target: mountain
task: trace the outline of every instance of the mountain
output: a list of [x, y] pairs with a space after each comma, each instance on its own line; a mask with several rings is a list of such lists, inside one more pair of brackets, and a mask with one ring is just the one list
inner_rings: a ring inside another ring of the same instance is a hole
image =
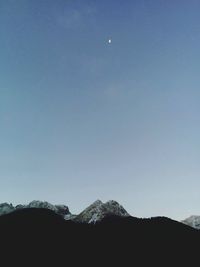
[[99, 200], [97, 200], [78, 215], [76, 216], [75, 221], [87, 223], [95, 223], [102, 220], [104, 218], [108, 216], [114, 215], [122, 217], [125, 217], [130, 216], [126, 210], [117, 202], [113, 200], [108, 201], [105, 203]]
[[48, 202], [44, 201], [37, 201], [35, 200], [31, 202], [25, 207], [28, 208], [43, 208], [51, 210], [58, 214], [62, 216], [65, 216], [70, 214], [69, 209], [66, 205], [53, 205]]
[[181, 222], [196, 229], [200, 229], [200, 216], [194, 215], [191, 216], [182, 221]]
[[[81, 223], [76, 221], [64, 220], [63, 216], [59, 215], [50, 209], [38, 208], [22, 208], [10, 213], [0, 216], [0, 220], [1, 238], [0, 242], [1, 262], [2, 266], [20, 266], [27, 266], [31, 265], [36, 266], [87, 266], [91, 267], [100, 266], [148, 266], [170, 266], [193, 265], [199, 257], [198, 249], [200, 240], [200, 232], [188, 226], [165, 217], [158, 217], [150, 219], [141, 219], [129, 216], [123, 216], [109, 215], [100, 220], [95, 223]], [[103, 205], [97, 203], [93, 206]]]
[[30, 208], [41, 208], [50, 210], [61, 216], [66, 220], [75, 220], [76, 222], [89, 223], [96, 223], [96, 222], [101, 220], [105, 217], [109, 215], [113, 215], [125, 217], [130, 216], [126, 210], [117, 202], [113, 200], [108, 201], [104, 203], [99, 200], [96, 201], [79, 214], [77, 215], [71, 214], [67, 205], [54, 205], [46, 201], [32, 200], [29, 204], [25, 205], [20, 204], [14, 207], [12, 204], [4, 203], [0, 204], [0, 215], [6, 214], [14, 211], [17, 210], [25, 209]]
[[12, 204], [4, 203], [0, 204], [0, 215], [7, 214], [16, 210], [31, 208], [40, 208], [47, 209], [51, 210], [57, 214], [58, 214], [64, 217], [66, 216], [70, 217], [71, 215], [71, 214], [68, 207], [65, 205], [53, 205], [50, 203], [46, 201], [32, 200], [29, 204], [25, 205], [20, 204], [15, 206], [15, 208]]
[[[9, 204], [5, 202], [0, 204], [0, 215], [8, 214], [18, 210], [34, 208], [35, 209], [48, 209], [61, 216], [66, 220], [74, 221], [77, 222], [93, 224], [98, 222], [109, 216], [131, 217], [130, 215], [117, 201], [111, 200], [104, 203], [100, 200], [97, 200], [77, 215], [70, 213], [68, 206], [62, 204], [58, 205], [54, 205], [46, 201], [34, 200], [29, 203], [25, 205], [19, 204], [15, 206], [11, 203]], [[200, 230], [200, 216], [193, 215], [180, 222], [194, 228]]]

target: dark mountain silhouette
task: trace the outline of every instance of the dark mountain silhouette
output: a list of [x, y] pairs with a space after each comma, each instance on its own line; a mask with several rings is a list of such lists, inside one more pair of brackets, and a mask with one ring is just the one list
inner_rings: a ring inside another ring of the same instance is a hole
[[188, 226], [165, 217], [160, 217], [149, 219], [141, 219], [129, 216], [123, 217], [113, 215], [104, 217], [102, 220], [94, 224], [82, 223], [68, 220], [64, 220], [62, 216], [49, 209], [30, 208], [20, 209], [8, 214], [0, 216], [1, 242], [1, 260], [2, 266], [11, 265], [11, 261], [15, 263], [15, 266], [47, 266], [51, 265], [56, 266], [147, 266], [171, 266], [185, 264], [192, 264], [198, 257], [198, 246], [200, 239], [200, 232]]

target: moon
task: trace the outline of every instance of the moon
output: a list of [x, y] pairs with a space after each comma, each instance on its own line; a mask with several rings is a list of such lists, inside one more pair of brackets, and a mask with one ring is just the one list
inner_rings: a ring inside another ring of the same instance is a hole
[[110, 39], [109, 38], [108, 43], [111, 44], [112, 40]]

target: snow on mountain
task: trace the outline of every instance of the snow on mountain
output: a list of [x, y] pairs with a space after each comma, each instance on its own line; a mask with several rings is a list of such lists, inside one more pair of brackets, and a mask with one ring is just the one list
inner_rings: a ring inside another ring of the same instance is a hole
[[97, 200], [78, 215], [76, 216], [75, 220], [79, 222], [91, 223], [95, 223], [99, 221], [100, 221], [107, 216], [112, 215], [120, 216], [123, 217], [130, 216], [126, 210], [117, 202], [113, 200], [108, 201], [105, 203], [104, 203], [99, 200]]
[[181, 222], [196, 229], [200, 229], [200, 216], [196, 215], [193, 215], [189, 217], [182, 221]]
[[14, 206], [11, 204], [5, 203], [1, 203], [0, 206], [0, 215], [6, 214], [11, 212], [15, 210]]

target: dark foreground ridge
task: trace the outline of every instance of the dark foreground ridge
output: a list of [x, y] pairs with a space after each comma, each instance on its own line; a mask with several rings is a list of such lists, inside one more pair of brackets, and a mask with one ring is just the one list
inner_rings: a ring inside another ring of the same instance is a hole
[[82, 223], [65, 219], [60, 215], [48, 209], [40, 209], [28, 208], [26, 209], [20, 209], [0, 217], [1, 241], [1, 263], [5, 262], [2, 266], [11, 265], [10, 262], [14, 260], [15, 266], [49, 266], [49, 264], [56, 266], [148, 266], [170, 266], [194, 263], [198, 257], [199, 244], [200, 240], [200, 232], [188, 226], [165, 217], [158, 217], [150, 219], [140, 219], [129, 216], [125, 217], [113, 216], [107, 216], [100, 221], [94, 224]]

